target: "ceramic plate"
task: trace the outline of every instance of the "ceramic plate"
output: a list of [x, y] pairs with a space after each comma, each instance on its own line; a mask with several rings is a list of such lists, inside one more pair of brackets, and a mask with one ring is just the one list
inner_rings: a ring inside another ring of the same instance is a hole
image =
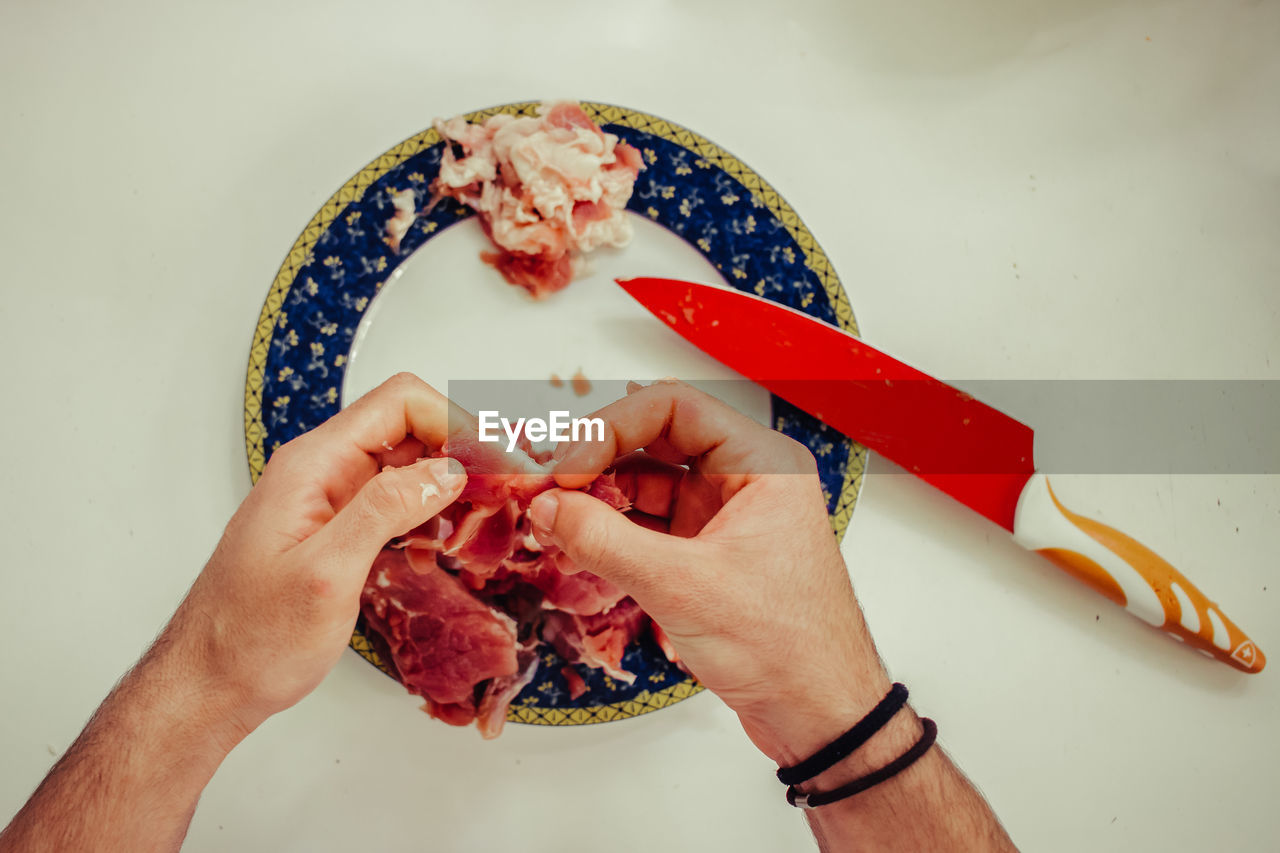
[[[278, 271], [261, 312], [250, 351], [245, 394], [245, 438], [250, 472], [255, 483], [272, 451], [330, 416], [398, 370], [411, 370], [465, 406], [475, 380], [549, 380], [552, 374], [567, 378], [580, 370], [595, 381], [593, 392], [579, 398], [565, 385], [563, 407], [581, 415], [621, 395], [621, 381], [676, 376], [691, 380], [811, 448], [817, 460], [834, 530], [842, 536], [854, 508], [866, 459], [865, 449], [785, 402], [738, 378], [733, 374], [670, 332], [611, 282], [614, 277], [657, 275], [729, 283], [857, 333], [845, 292], [822, 250], [791, 207], [761, 177], [723, 149], [688, 129], [645, 113], [606, 104], [582, 103], [584, 111], [604, 129], [641, 151], [645, 163], [628, 206], [636, 236], [629, 247], [592, 253], [585, 275], [544, 301], [534, 302], [477, 258], [489, 246], [473, 214], [449, 201], [415, 222], [396, 253], [383, 241], [393, 193], [412, 187], [421, 210], [439, 166], [442, 144], [434, 129], [418, 134], [377, 157], [338, 190], [304, 228]], [[509, 721], [562, 726], [622, 719], [667, 706], [701, 690], [647, 639], [629, 649], [623, 665], [638, 677], [629, 685], [581, 666], [589, 690], [570, 701], [559, 656], [547, 648], [537, 675], [511, 705]], [[476, 122], [498, 113], [534, 115], [537, 103], [529, 102], [484, 109], [466, 116]], [[358, 628], [351, 646], [383, 671], [387, 670]]]

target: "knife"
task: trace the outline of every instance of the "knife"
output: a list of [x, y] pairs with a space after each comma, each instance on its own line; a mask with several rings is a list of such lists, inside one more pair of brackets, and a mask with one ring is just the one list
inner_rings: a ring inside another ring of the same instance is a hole
[[1173, 566], [1136, 540], [1106, 525], [1070, 511], [1059, 502], [1045, 474], [1035, 471], [1032, 428], [951, 386], [874, 349], [855, 336], [801, 312], [760, 297], [723, 287], [663, 278], [616, 279], [633, 298], [699, 349], [770, 391], [891, 460], [1011, 532], [1016, 543], [1039, 554], [1149, 624], [1189, 646], [1247, 673], [1261, 672], [1266, 656], [1218, 607]]

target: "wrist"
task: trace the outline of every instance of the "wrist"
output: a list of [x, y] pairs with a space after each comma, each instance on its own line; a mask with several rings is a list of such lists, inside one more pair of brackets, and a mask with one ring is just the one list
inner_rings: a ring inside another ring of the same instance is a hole
[[[826, 794], [842, 787], [851, 782], [873, 775], [898, 762], [919, 744], [925, 731], [924, 723], [909, 705], [904, 705], [860, 746], [830, 767], [795, 785], [795, 792], [802, 794]], [[897, 774], [886, 780], [891, 783]], [[898, 773], [908, 773], [909, 767]]]
[[[791, 766], [808, 757], [836, 739], [863, 718], [885, 697], [892, 685], [887, 673], [878, 668], [875, 672], [865, 673], [846, 684], [826, 685], [810, 685], [794, 694], [790, 700], [780, 699], [758, 713], [739, 713], [740, 719], [749, 737], [762, 752], [781, 766]], [[890, 724], [902, 715], [901, 711]]]
[[122, 690], [128, 688], [130, 701], [148, 714], [158, 740], [166, 740], [175, 748], [184, 750], [194, 759], [212, 763], [214, 767], [262, 721], [255, 719], [246, 721], [234, 687], [219, 675], [178, 633], [167, 630], [122, 683]]

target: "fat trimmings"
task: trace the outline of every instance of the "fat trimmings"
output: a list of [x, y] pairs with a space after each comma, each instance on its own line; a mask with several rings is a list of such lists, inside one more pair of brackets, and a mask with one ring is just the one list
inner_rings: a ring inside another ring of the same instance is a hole
[[446, 142], [438, 177], [432, 186], [435, 198], [450, 197], [476, 210], [498, 252], [481, 256], [500, 271], [508, 281], [526, 288], [537, 299], [566, 286], [575, 274], [581, 254], [602, 246], [622, 247], [631, 239], [631, 227], [624, 210], [643, 162], [639, 152], [596, 126], [577, 103], [569, 102], [542, 104], [537, 118], [498, 114], [477, 125], [458, 118], [435, 122], [435, 128]]

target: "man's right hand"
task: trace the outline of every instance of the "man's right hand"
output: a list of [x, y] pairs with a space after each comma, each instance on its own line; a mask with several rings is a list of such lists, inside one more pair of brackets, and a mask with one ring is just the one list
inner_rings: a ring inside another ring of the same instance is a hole
[[[785, 765], [823, 746], [871, 709], [891, 685], [876, 655], [830, 526], [814, 459], [805, 447], [684, 384], [662, 381], [649, 387], [632, 386], [627, 397], [595, 413], [607, 424], [603, 442], [578, 442], [559, 458], [555, 475], [561, 489], [538, 496], [531, 507], [536, 536], [559, 546], [569, 558], [567, 569], [589, 570], [619, 585], [657, 622], [691, 672], [737, 712], [749, 736], [764, 753]], [[639, 514], [637, 523], [577, 489], [616, 463], [619, 482]]]
[[[891, 682], [876, 654], [830, 526], [813, 457], [804, 447], [683, 384], [663, 382], [646, 388], [630, 387], [627, 397], [597, 412], [607, 426], [603, 442], [571, 444], [554, 469], [559, 489], [540, 494], [530, 507], [537, 538], [560, 546], [565, 569], [591, 570], [627, 591], [661, 627], [690, 671], [737, 713], [749, 737], [768, 757], [789, 766], [819, 750], [864, 717], [889, 690]], [[938, 747], [886, 783], [806, 813], [821, 850], [1015, 850], [993, 812]], [[806, 792], [828, 791], [891, 763], [921, 737], [921, 723], [908, 705], [855, 753], [801, 786]], [[579, 489], [612, 464], [635, 509], [629, 519]]]

